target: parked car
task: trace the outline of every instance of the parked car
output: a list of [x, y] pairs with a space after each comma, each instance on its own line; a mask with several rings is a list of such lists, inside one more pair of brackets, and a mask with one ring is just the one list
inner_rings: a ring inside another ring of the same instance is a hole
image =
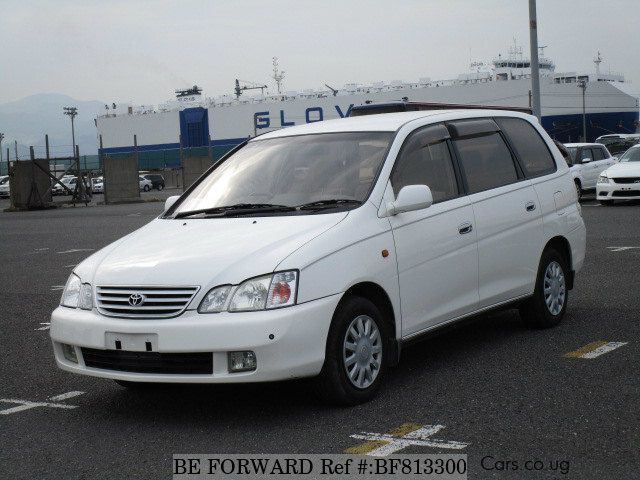
[[9, 197], [10, 195], [10, 185], [9, 176], [0, 176], [0, 198], [5, 197]]
[[152, 187], [152, 182], [149, 180], [141, 176], [139, 176], [139, 189], [146, 192], [150, 191]]
[[599, 177], [596, 189], [596, 197], [600, 204], [605, 205], [612, 205], [615, 200], [636, 200], [640, 199], [640, 143], [630, 148], [620, 157], [619, 162], [604, 171]]
[[640, 143], [640, 134], [608, 134], [596, 138], [596, 142], [605, 145], [613, 155], [620, 155], [634, 145]]
[[570, 169], [573, 176], [576, 190], [579, 199], [581, 198], [583, 191], [595, 189], [598, 178], [602, 172], [618, 161], [613, 157], [604, 145], [596, 143], [569, 143], [565, 145], [571, 157]]
[[165, 187], [165, 181], [164, 177], [160, 174], [146, 174], [141, 176], [146, 179], [152, 181], [152, 188], [159, 190], [159, 191], [164, 189]]
[[[69, 189], [74, 190], [77, 182], [77, 177], [73, 176], [68, 176], [66, 175], [61, 178], [61, 182], [65, 184]], [[70, 193], [59, 184], [61, 183], [56, 183], [52, 188], [52, 195], [67, 195]]]
[[586, 233], [568, 165], [534, 116], [497, 110], [454, 110], [436, 112], [422, 111], [355, 117], [291, 127], [251, 139], [220, 162], [181, 196], [167, 199], [164, 213], [142, 228], [92, 255], [75, 267], [64, 288], [60, 306], [52, 313], [50, 333], [58, 366], [67, 371], [117, 380], [130, 388], [145, 382], [224, 383], [256, 382], [314, 377], [319, 395], [332, 402], [356, 404], [373, 398], [390, 366], [398, 363], [403, 343], [480, 312], [507, 306], [518, 307], [525, 322], [535, 328], [556, 326], [564, 316], [576, 273], [584, 262]]
[[95, 177], [91, 179], [92, 189], [92, 193], [104, 193], [104, 184], [103, 177]]

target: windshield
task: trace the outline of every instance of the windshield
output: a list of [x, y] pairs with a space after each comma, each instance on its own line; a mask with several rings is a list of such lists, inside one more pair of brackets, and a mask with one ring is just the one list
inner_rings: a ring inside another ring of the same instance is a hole
[[631, 148], [625, 152], [620, 158], [619, 161], [622, 162], [640, 162], [640, 148]]
[[320, 134], [286, 137], [253, 141], [228, 158], [194, 189], [175, 211], [177, 215], [192, 211], [238, 205], [272, 205], [295, 207], [325, 200], [351, 200], [355, 203], [365, 201], [368, 196], [392, 138], [393, 132], [357, 132]]

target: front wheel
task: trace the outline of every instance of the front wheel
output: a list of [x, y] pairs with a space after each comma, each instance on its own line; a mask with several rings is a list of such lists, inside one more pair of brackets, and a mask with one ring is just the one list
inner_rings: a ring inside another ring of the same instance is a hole
[[150, 191], [150, 187], [147, 185], [146, 184], [143, 188], [144, 191], [146, 192]]
[[328, 336], [325, 360], [321, 373], [315, 380], [317, 394], [326, 402], [344, 405], [354, 405], [368, 401], [374, 397], [378, 390], [385, 372], [388, 350], [389, 329], [379, 309], [370, 301], [361, 297], [350, 297], [343, 301], [335, 312]]
[[548, 328], [559, 324], [565, 314], [568, 301], [568, 285], [567, 280], [569, 272], [565, 259], [555, 249], [549, 248], [543, 252], [538, 271], [534, 295], [520, 306], [520, 315], [527, 324], [534, 328]]
[[163, 184], [159, 184], [157, 188], [159, 192], [160, 191], [164, 189], [164, 185]]

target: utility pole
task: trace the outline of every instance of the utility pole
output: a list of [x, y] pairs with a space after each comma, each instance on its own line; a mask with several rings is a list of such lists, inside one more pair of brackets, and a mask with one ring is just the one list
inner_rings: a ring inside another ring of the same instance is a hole
[[534, 115], [540, 120], [541, 116], [540, 87], [539, 71], [538, 52], [537, 23], [536, 4], [536, 0], [529, 0], [529, 12], [530, 34], [530, 45], [532, 92], [532, 110]]
[[582, 116], [583, 138], [583, 142], [587, 142], [586, 135], [586, 105], [585, 98], [586, 94], [587, 82], [583, 80], [578, 82], [578, 86], [582, 91]]
[[[0, 133], [0, 165], [2, 162], [2, 142], [5, 136], [4, 133]], [[7, 157], [7, 176], [9, 173], [9, 160]]]

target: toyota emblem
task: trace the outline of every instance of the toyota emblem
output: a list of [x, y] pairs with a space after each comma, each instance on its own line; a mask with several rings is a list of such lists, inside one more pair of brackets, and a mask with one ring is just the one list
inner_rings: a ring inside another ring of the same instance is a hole
[[141, 294], [137, 293], [133, 293], [135, 294], [130, 295], [128, 299], [128, 302], [131, 306], [136, 307], [143, 305], [143, 304], [145, 300], [145, 296]]

